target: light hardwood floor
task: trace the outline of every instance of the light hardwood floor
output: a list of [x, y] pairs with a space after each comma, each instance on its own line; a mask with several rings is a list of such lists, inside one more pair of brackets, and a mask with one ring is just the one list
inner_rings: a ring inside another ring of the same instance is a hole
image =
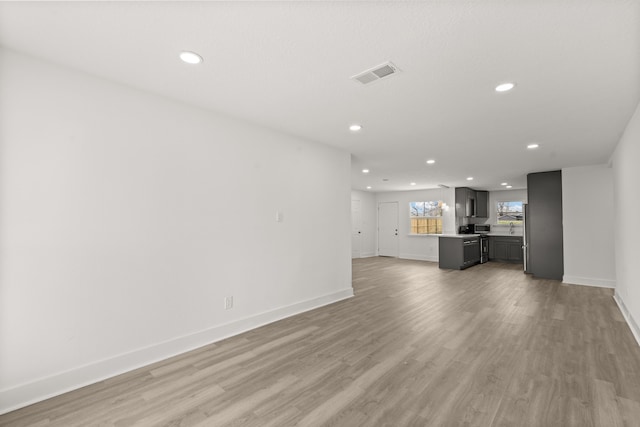
[[279, 426], [560, 426], [640, 426], [640, 350], [613, 300], [611, 290], [570, 285], [528, 277], [518, 266], [490, 263], [459, 271], [439, 270], [437, 264], [388, 258], [354, 259], [353, 270], [354, 298], [286, 319], [177, 357], [66, 394], [0, 417], [1, 426]]

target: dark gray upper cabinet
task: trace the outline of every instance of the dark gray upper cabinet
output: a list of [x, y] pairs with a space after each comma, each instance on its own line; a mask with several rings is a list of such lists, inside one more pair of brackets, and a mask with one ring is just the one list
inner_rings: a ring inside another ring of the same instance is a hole
[[561, 171], [554, 171], [550, 172], [534, 173], [527, 175], [528, 199], [528, 214], [526, 218], [528, 251], [528, 262], [527, 271], [537, 277], [558, 280], [562, 280], [564, 271], [563, 266], [563, 237], [562, 214], [562, 180]]
[[489, 191], [481, 191], [477, 190], [476, 193], [476, 209], [475, 216], [479, 218], [489, 218]]
[[456, 199], [456, 216], [461, 217], [471, 217], [475, 216], [475, 191], [469, 188], [465, 187], [459, 187], [455, 189]]
[[459, 187], [455, 189], [456, 203], [456, 217], [473, 217], [488, 218], [488, 191], [478, 191], [465, 187]]

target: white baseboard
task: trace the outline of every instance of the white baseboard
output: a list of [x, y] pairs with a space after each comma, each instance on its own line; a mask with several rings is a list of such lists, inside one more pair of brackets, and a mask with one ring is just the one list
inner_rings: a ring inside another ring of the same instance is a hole
[[55, 396], [116, 376], [195, 349], [279, 320], [352, 297], [353, 289], [349, 288], [341, 291], [300, 302], [229, 323], [159, 343], [124, 354], [102, 360], [20, 385], [0, 390], [0, 415]]
[[589, 278], [574, 276], [570, 276], [564, 275], [562, 282], [566, 283], [587, 286], [610, 288], [615, 289], [616, 284], [616, 280], [606, 279]]
[[632, 333], [639, 346], [640, 344], [640, 328], [631, 314], [628, 310], [622, 299], [617, 292], [614, 295], [614, 300], [617, 304], [627, 323], [632, 332]]
[[374, 253], [361, 253], [360, 256], [356, 257], [353, 257], [352, 255], [352, 259], [358, 259], [365, 258], [374, 257], [378, 256]]
[[429, 256], [422, 254], [408, 254], [404, 253], [399, 255], [400, 260], [401, 259], [416, 260], [423, 261], [438, 262], [438, 257], [436, 256]]

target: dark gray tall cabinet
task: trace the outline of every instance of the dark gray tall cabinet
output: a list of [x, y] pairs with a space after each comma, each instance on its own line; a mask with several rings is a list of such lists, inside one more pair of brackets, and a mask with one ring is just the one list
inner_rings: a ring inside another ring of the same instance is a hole
[[529, 258], [527, 271], [537, 277], [551, 279], [562, 280], [564, 271], [563, 264], [563, 237], [562, 214], [562, 182], [561, 171], [552, 171], [550, 172], [533, 173], [527, 175], [528, 206], [528, 214], [526, 218], [527, 228], [527, 237]]

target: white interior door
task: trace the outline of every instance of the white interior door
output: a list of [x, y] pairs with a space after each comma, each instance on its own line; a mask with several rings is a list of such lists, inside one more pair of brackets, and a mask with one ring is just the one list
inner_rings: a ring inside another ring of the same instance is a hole
[[384, 202], [378, 204], [378, 255], [383, 256], [398, 257], [398, 202]]
[[361, 200], [352, 200], [351, 203], [352, 234], [352, 258], [361, 258], [362, 236], [362, 223], [361, 204]]

